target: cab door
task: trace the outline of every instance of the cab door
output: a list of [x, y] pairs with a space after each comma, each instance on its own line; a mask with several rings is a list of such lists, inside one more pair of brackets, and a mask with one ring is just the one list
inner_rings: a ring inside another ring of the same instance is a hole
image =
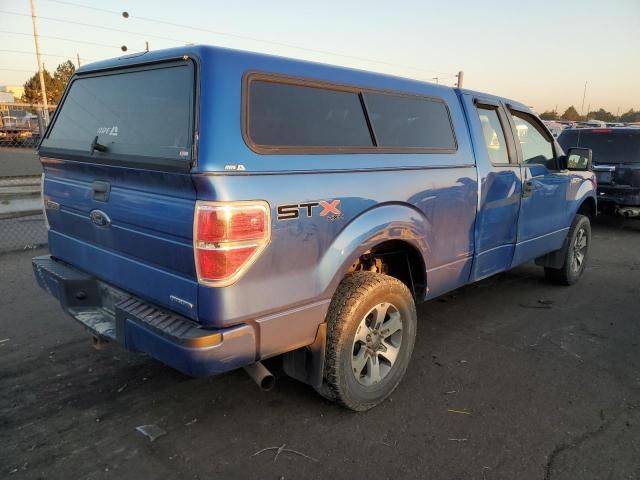
[[469, 123], [477, 160], [479, 192], [478, 199], [478, 209], [475, 228], [475, 253], [470, 281], [475, 281], [509, 268], [512, 263], [517, 236], [517, 229], [522, 189], [521, 170], [518, 164], [511, 127], [503, 106], [496, 98], [464, 95], [464, 104], [468, 114]]
[[517, 153], [523, 184], [521, 204], [517, 232], [517, 241], [512, 266], [515, 266], [561, 247], [569, 227], [566, 222], [567, 216], [566, 212], [570, 205], [568, 198], [569, 172], [559, 170], [558, 155], [553, 137], [539, 119], [530, 113], [507, 105], [509, 119]]

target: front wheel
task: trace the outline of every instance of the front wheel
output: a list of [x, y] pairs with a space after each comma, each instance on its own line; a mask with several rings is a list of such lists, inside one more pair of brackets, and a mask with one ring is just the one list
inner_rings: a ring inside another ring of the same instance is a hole
[[409, 363], [415, 342], [417, 318], [414, 300], [407, 286], [395, 278], [379, 273], [360, 271], [348, 275], [340, 284], [332, 300], [327, 319], [327, 341], [325, 361], [324, 381], [318, 392], [327, 398], [337, 401], [347, 408], [357, 411], [368, 410], [382, 401], [392, 393], [403, 377]]
[[563, 264], [559, 269], [545, 267], [545, 277], [554, 283], [562, 285], [573, 285], [578, 281], [584, 272], [588, 258], [591, 241], [591, 230], [589, 218], [582, 215], [576, 215], [568, 234], [568, 244], [565, 255]]

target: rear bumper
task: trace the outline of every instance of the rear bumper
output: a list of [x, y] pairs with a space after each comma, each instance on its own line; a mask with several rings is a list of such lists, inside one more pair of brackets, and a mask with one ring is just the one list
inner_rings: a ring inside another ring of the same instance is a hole
[[98, 337], [119, 343], [129, 350], [143, 352], [188, 375], [195, 376], [204, 376], [217, 374], [254, 363], [256, 359], [256, 340], [253, 328], [247, 324], [218, 330], [209, 330], [182, 316], [147, 303], [90, 275], [47, 255], [33, 258], [32, 263], [35, 275], [39, 286], [59, 300], [63, 309]]
[[606, 209], [616, 210], [617, 208], [624, 207], [640, 207], [640, 188], [636, 187], [599, 185], [597, 195], [599, 204]]

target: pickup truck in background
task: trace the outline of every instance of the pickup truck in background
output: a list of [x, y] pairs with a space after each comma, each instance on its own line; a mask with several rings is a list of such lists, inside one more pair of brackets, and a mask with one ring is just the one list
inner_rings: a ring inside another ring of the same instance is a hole
[[75, 73], [39, 148], [43, 169], [43, 206], [47, 222], [50, 255], [33, 258], [34, 273], [41, 287], [61, 301], [63, 309], [90, 330], [97, 346], [111, 340], [194, 376], [214, 375], [243, 366], [264, 389], [274, 382], [261, 360], [281, 355], [285, 372], [352, 410], [366, 410], [378, 404], [396, 388], [408, 366], [417, 332], [416, 304], [535, 259], [551, 282], [567, 285], [575, 283], [585, 271], [591, 239], [589, 218], [596, 213], [595, 185], [589, 150], [572, 149], [565, 153], [540, 121], [524, 104], [486, 94], [378, 74], [202, 45], [139, 54], [84, 66]]
[[640, 218], [640, 128], [628, 127], [615, 127], [611, 128], [588, 128], [568, 129], [561, 133], [558, 139], [559, 144], [565, 149], [577, 147], [592, 149], [593, 163], [593, 169], [597, 177], [598, 209], [604, 213], [622, 216], [628, 218]]

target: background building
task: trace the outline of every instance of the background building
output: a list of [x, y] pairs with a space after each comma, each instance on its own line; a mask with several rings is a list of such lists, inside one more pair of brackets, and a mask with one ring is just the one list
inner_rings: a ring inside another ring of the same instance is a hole
[[[16, 100], [14, 101], [20, 101], [24, 93], [24, 87], [21, 85], [7, 85], [3, 86], [0, 86], [0, 93], [9, 94]], [[4, 102], [13, 101], [11, 100], [5, 100], [5, 95], [0, 95], [0, 101]]]

